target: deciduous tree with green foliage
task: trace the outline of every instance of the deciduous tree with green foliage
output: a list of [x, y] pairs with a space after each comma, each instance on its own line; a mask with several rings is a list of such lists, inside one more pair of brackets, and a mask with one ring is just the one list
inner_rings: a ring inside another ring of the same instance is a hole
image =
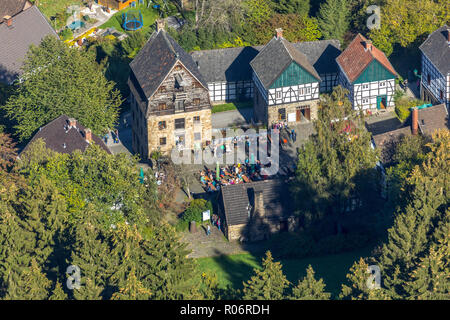
[[96, 63], [94, 54], [86, 51], [68, 47], [65, 43], [54, 37], [47, 36], [38, 47], [32, 46], [25, 60], [23, 70], [23, 82], [18, 85], [3, 107], [8, 117], [17, 123], [14, 128], [16, 134], [21, 141], [30, 138], [35, 131], [52, 120], [63, 114], [75, 118], [85, 126], [91, 128], [95, 134], [104, 134], [108, 128], [113, 128], [118, 118], [118, 109], [122, 102], [119, 91], [114, 88], [114, 83], [107, 80], [104, 75], [103, 66]]
[[277, 12], [285, 14], [293, 13], [302, 16], [307, 16], [309, 12], [310, 6], [310, 0], [273, 0], [274, 2], [274, 7]]

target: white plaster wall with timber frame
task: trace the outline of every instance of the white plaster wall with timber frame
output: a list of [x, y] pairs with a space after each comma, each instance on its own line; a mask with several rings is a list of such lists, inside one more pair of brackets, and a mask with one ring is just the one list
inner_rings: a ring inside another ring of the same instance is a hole
[[277, 105], [289, 103], [299, 102], [317, 99], [319, 99], [319, 82], [310, 83], [293, 86], [283, 87], [271, 89], [268, 90], [269, 96], [269, 105]]
[[221, 102], [241, 100], [242, 95], [245, 99], [249, 99], [253, 98], [253, 81], [238, 81], [236, 82], [216, 82], [208, 83], [208, 87], [210, 98], [212, 102]]
[[[441, 103], [446, 103], [448, 107], [448, 102], [450, 99], [450, 75], [444, 76], [439, 71], [434, 65], [427, 57], [425, 54], [422, 54], [422, 70], [421, 85], [425, 88], [433, 95], [435, 99]], [[441, 90], [442, 92], [442, 98], [441, 95]]]
[[393, 96], [395, 92], [395, 79], [390, 79], [388, 80], [383, 80], [370, 82], [366, 82], [359, 84], [353, 84], [353, 104], [354, 108], [358, 108], [362, 107], [363, 110], [370, 109], [377, 109], [377, 96], [386, 96], [386, 107], [394, 107], [394, 101]]

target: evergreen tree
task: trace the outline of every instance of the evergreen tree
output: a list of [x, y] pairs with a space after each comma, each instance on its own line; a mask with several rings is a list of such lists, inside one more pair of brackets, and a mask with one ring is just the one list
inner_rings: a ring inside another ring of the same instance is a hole
[[298, 14], [301, 16], [307, 16], [309, 12], [310, 6], [310, 0], [274, 0], [275, 4], [275, 10], [280, 13], [286, 14], [293, 13]]
[[383, 300], [390, 299], [389, 295], [384, 289], [375, 287], [371, 288], [369, 286], [370, 280], [369, 282], [370, 273], [368, 269], [368, 264], [361, 257], [359, 261], [354, 263], [350, 269], [350, 273], [346, 275], [347, 280], [347, 284], [342, 284], [342, 290], [339, 296], [340, 299], [364, 300], [371, 299]]
[[319, 26], [322, 33], [325, 39], [337, 39], [342, 42], [345, 34], [349, 27], [349, 7], [348, 0], [327, 0], [326, 2], [321, 4], [318, 16]]
[[73, 290], [73, 295], [76, 300], [97, 300], [102, 299], [105, 290], [108, 284], [108, 279], [111, 274], [114, 267], [115, 257], [111, 255], [110, 248], [107, 242], [99, 228], [99, 221], [102, 215], [89, 208], [86, 211], [85, 222], [75, 225], [73, 233], [74, 235], [74, 243], [71, 245], [72, 249], [71, 257], [67, 264], [79, 267], [81, 273], [80, 280], [81, 288]]
[[[348, 91], [339, 86], [335, 88], [331, 95], [324, 95], [318, 113], [318, 118], [314, 123], [316, 133], [312, 135], [304, 145], [303, 150], [299, 153], [295, 180], [291, 184], [291, 191], [296, 202], [299, 214], [304, 224], [318, 223], [326, 225], [332, 224], [339, 234], [342, 230], [342, 225], [350, 215], [345, 213], [353, 205], [352, 199], [356, 199], [362, 206], [359, 211], [373, 211], [374, 194], [378, 181], [377, 173], [374, 169], [377, 159], [377, 151], [371, 148], [371, 136], [365, 129], [363, 116], [353, 111], [350, 101], [346, 97]], [[352, 216], [352, 224], [360, 219], [363, 224], [367, 217], [361, 218], [357, 216]], [[368, 188], [371, 192], [365, 192]]]
[[325, 283], [324, 283], [323, 279], [316, 280], [314, 274], [315, 276], [315, 272], [310, 264], [307, 269], [307, 273], [303, 280], [299, 282], [297, 286], [292, 289], [291, 299], [300, 300], [326, 300], [330, 299], [331, 294], [324, 291], [325, 287]]
[[408, 298], [412, 294], [408, 292], [410, 275], [419, 263], [421, 258], [430, 250], [432, 243], [437, 243], [444, 237], [449, 236], [445, 226], [448, 220], [449, 187], [450, 175], [450, 137], [449, 130], [444, 130], [433, 135], [433, 143], [429, 144], [430, 152], [426, 155], [426, 159], [420, 166], [416, 166], [411, 175], [407, 180], [408, 203], [405, 209], [400, 209], [394, 221], [394, 225], [388, 232], [388, 241], [383, 246], [379, 259], [384, 275], [384, 284], [394, 298]]
[[424, 300], [436, 300], [450, 299], [450, 265], [449, 261], [450, 253], [450, 232], [448, 235], [440, 241], [437, 245], [433, 245], [426, 256], [420, 259], [417, 268], [414, 269], [411, 274], [412, 281], [407, 283], [406, 291], [410, 294], [410, 298]]
[[282, 266], [280, 262], [274, 262], [270, 251], [267, 251], [266, 256], [263, 260], [262, 265], [262, 270], [254, 268], [255, 276], [252, 276], [250, 280], [244, 283], [243, 296], [243, 300], [280, 300], [285, 299], [285, 291], [289, 284], [289, 283], [282, 271]]
[[58, 281], [50, 297], [49, 296], [49, 300], [67, 300], [67, 295], [64, 291], [60, 282]]
[[8, 287], [5, 298], [7, 300], [43, 300], [48, 298], [51, 282], [42, 271], [35, 259], [32, 258], [30, 266], [24, 269], [19, 273], [17, 273], [17, 277], [10, 276], [7, 280], [7, 285]]
[[149, 300], [152, 294], [150, 290], [146, 289], [142, 284], [137, 278], [134, 269], [132, 269], [129, 274], [126, 281], [125, 287], [120, 289], [119, 292], [114, 293], [111, 300]]

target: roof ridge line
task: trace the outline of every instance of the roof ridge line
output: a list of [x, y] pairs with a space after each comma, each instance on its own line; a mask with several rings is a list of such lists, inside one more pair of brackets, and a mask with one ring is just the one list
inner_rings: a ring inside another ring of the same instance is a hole
[[169, 47], [169, 48], [178, 60], [178, 54], [175, 50], [173, 46], [170, 42], [168, 38], [167, 38], [164, 30], [159, 30], [161, 31], [157, 31], [159, 32], [157, 33], [162, 32], [162, 35], [165, 41]]

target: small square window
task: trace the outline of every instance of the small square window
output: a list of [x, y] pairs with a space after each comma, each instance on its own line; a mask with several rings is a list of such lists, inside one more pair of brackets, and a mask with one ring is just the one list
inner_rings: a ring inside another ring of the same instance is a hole
[[161, 86], [159, 90], [159, 91], [163, 93], [166, 92], [166, 87], [165, 86]]
[[369, 87], [369, 85], [367, 84], [365, 84], [361, 87], [364, 89], [368, 89]]
[[286, 109], [284, 108], [280, 108], [278, 111], [278, 120], [285, 120], [286, 118]]
[[166, 137], [161, 137], [160, 140], [160, 145], [166, 145]]
[[281, 99], [282, 97], [282, 92], [281, 91], [277, 91], [276, 94], [276, 99]]
[[198, 124], [199, 122], [200, 124], [200, 116], [194, 116], [193, 119], [194, 123]]
[[194, 98], [193, 101], [194, 106], [195, 105], [199, 105], [200, 103], [200, 99], [198, 98]]
[[306, 88], [306, 94], [311, 94], [311, 88]]
[[159, 103], [158, 108], [160, 110], [166, 110], [167, 108], [167, 107], [166, 103]]
[[158, 125], [159, 130], [163, 130], [167, 128], [166, 123], [166, 121], [160, 121], [159, 120]]
[[384, 82], [380, 82], [380, 87], [384, 87], [386, 83], [383, 81]]
[[181, 119], [175, 119], [175, 129], [184, 129], [185, 127], [185, 119], [183, 118], [179, 118]]
[[301, 87], [298, 91], [298, 96], [303, 96], [304, 94], [304, 89], [302, 88]]

